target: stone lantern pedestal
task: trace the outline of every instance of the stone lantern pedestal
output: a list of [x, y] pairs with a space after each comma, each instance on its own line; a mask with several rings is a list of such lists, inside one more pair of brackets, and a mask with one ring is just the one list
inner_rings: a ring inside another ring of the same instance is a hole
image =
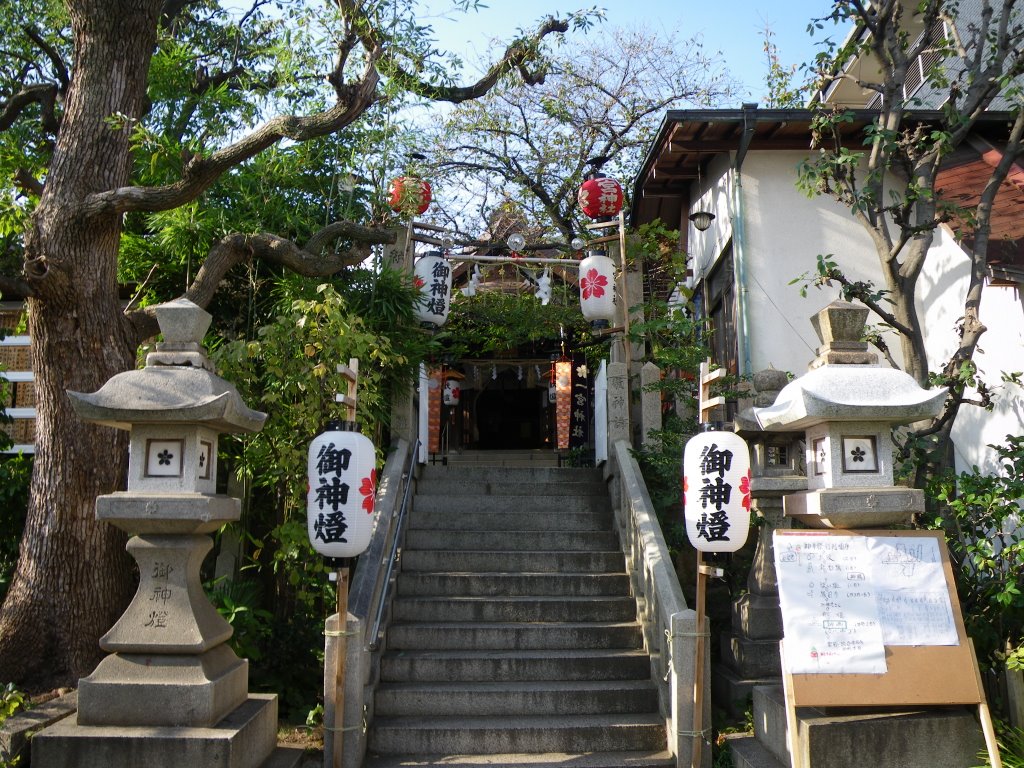
[[248, 694], [248, 664], [226, 644], [233, 630], [203, 594], [199, 569], [212, 544], [209, 534], [240, 517], [240, 501], [216, 492], [218, 434], [222, 432], [255, 432], [261, 428], [266, 415], [247, 408], [233, 386], [215, 374], [201, 344], [211, 316], [183, 298], [154, 309], [165, 339], [147, 358], [145, 368], [116, 375], [94, 394], [68, 393], [81, 419], [130, 431], [128, 490], [97, 498], [96, 517], [132, 534], [127, 546], [139, 569], [139, 587], [128, 609], [99, 642], [108, 655], [79, 685], [77, 715], [40, 732], [32, 741], [33, 763], [49, 768], [79, 766], [123, 767], [200, 766], [207, 768], [256, 768], [269, 759], [276, 745], [277, 696]]

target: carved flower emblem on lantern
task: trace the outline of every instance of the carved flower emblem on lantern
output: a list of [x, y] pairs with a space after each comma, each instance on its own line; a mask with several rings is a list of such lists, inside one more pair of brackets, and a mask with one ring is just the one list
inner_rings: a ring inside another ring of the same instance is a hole
[[372, 514], [375, 502], [376, 484], [376, 469], [372, 469], [369, 477], [363, 478], [359, 488], [359, 493], [363, 496], [362, 507], [368, 514]]
[[606, 276], [602, 275], [595, 269], [590, 269], [581, 281], [581, 289], [583, 298], [588, 299], [592, 297], [599, 298], [603, 296], [605, 292], [605, 288], [608, 284], [608, 280]]

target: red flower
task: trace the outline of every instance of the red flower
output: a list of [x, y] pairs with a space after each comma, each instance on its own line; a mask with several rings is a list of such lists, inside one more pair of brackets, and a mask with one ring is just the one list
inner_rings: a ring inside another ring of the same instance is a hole
[[362, 507], [368, 514], [372, 514], [374, 506], [376, 489], [376, 469], [371, 470], [370, 476], [363, 479], [359, 488], [359, 492], [363, 497]]
[[743, 508], [749, 511], [751, 502], [751, 473], [749, 469], [747, 474], [742, 478], [739, 487], [740, 492], [743, 494], [742, 503]]
[[607, 277], [598, 273], [597, 269], [590, 269], [587, 274], [581, 281], [581, 287], [583, 299], [588, 299], [592, 296], [596, 298], [602, 297], [605, 291], [604, 288], [608, 283]]

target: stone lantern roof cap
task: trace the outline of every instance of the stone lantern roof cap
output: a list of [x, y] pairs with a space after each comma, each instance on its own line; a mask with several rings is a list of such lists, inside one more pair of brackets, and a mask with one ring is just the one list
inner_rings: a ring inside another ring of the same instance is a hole
[[945, 388], [925, 390], [909, 375], [896, 369], [862, 365], [825, 365], [811, 371], [786, 385], [771, 406], [750, 409], [762, 430], [769, 431], [787, 431], [807, 428], [825, 422], [860, 421], [877, 421], [892, 424], [905, 424], [934, 417], [940, 411], [947, 393]]
[[187, 299], [178, 299], [154, 308], [164, 339], [147, 358], [146, 368], [116, 374], [95, 393], [68, 392], [77, 413], [83, 420], [127, 430], [134, 424], [196, 424], [229, 433], [258, 432], [268, 415], [248, 408], [232, 384], [215, 374], [200, 342], [210, 323], [210, 314]]

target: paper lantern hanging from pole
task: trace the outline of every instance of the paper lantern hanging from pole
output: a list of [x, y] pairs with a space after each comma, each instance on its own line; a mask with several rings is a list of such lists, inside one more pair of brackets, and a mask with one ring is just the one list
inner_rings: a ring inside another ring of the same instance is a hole
[[750, 491], [751, 475], [749, 450], [744, 440], [732, 432], [708, 431], [697, 434], [687, 442], [684, 451], [682, 470], [685, 527], [690, 542], [699, 552], [734, 552], [742, 547], [748, 535], [750, 520]]
[[579, 263], [579, 284], [581, 309], [584, 316], [588, 321], [606, 320], [611, 321], [615, 319], [614, 291], [615, 279], [615, 270], [613, 261], [602, 253], [593, 253]]
[[449, 262], [439, 253], [431, 253], [420, 258], [416, 263], [414, 269], [414, 280], [421, 293], [414, 309], [417, 318], [422, 324], [435, 328], [442, 326], [446, 321], [450, 308], [452, 272]]
[[597, 175], [583, 183], [578, 192], [578, 201], [583, 212], [591, 219], [607, 218], [616, 216], [622, 208], [623, 202], [623, 192], [621, 186], [615, 179], [601, 175]]
[[376, 455], [373, 443], [359, 432], [346, 429], [346, 423], [332, 421], [311, 443], [308, 451], [307, 532], [310, 542], [318, 553], [329, 558], [348, 558], [357, 556], [367, 549], [374, 524], [374, 505], [376, 489]]
[[443, 401], [445, 406], [454, 406], [460, 404], [461, 386], [459, 381], [453, 378], [446, 378], [443, 393]]
[[396, 212], [406, 215], [423, 214], [427, 209], [432, 199], [432, 191], [430, 183], [416, 177], [396, 177], [390, 182], [388, 203], [390, 208]]

